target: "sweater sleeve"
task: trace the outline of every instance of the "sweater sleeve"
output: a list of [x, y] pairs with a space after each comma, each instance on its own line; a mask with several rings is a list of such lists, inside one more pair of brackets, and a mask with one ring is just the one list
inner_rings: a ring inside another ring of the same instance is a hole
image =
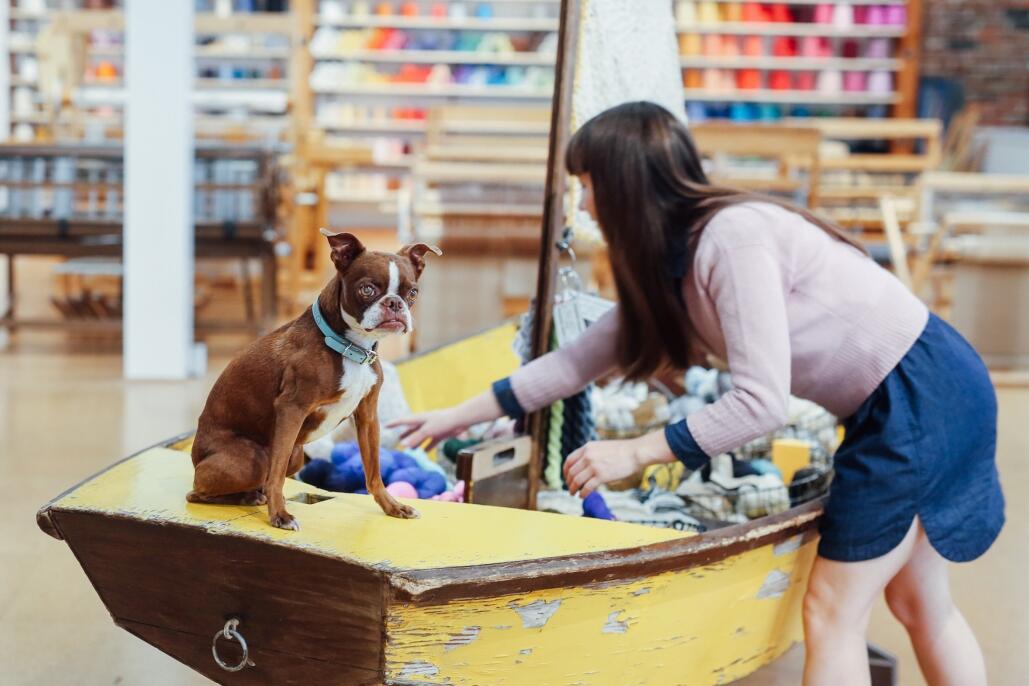
[[[728, 246], [715, 242], [706, 266], [706, 292], [715, 307], [724, 338], [733, 388], [714, 403], [688, 417], [682, 435], [688, 434], [706, 456], [713, 456], [739, 447], [784, 425], [788, 418], [788, 405], [791, 382], [791, 353], [782, 268], [769, 247], [757, 240], [729, 242]], [[697, 456], [677, 455], [685, 462], [695, 461]]]
[[565, 347], [546, 354], [519, 368], [508, 380], [502, 380], [494, 385], [494, 391], [505, 410], [510, 414], [508, 407], [519, 409], [523, 412], [532, 412], [563, 398], [570, 397], [616, 366], [616, 343], [620, 317], [616, 306], [590, 326], [577, 338]]

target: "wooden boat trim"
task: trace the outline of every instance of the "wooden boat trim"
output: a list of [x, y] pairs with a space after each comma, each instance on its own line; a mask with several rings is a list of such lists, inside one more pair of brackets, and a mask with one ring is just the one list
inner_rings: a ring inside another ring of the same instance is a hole
[[514, 562], [396, 572], [390, 576], [394, 597], [398, 601], [429, 604], [492, 595], [527, 592], [566, 586], [627, 581], [667, 572], [715, 564], [741, 553], [768, 545], [784, 545], [783, 553], [812, 541], [817, 531], [817, 525], [824, 509], [824, 499], [819, 499], [777, 514], [696, 536], [638, 547]]
[[155, 448], [169, 448], [195, 435], [195, 430], [183, 433], [142, 449], [124, 458], [113, 463], [80, 481], [53, 498], [38, 510], [36, 517], [37, 524], [42, 531], [58, 540], [64, 540], [64, 537], [53, 518], [51, 508], [53, 504], [84, 485], [118, 466], [143, 454]]

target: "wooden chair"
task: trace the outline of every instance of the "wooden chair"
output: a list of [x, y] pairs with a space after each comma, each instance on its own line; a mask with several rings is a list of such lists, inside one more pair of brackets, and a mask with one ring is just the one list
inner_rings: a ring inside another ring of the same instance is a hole
[[[820, 159], [821, 170], [818, 203], [812, 205], [841, 226], [860, 232], [866, 240], [882, 243], [885, 231], [879, 198], [890, 197], [898, 220], [903, 225], [918, 215], [918, 181], [922, 174], [935, 169], [940, 161], [942, 124], [936, 119], [803, 118], [785, 120], [787, 125], [804, 125], [816, 128], [822, 136]], [[847, 144], [861, 141], [887, 141], [891, 150], [882, 153], [852, 152]], [[920, 144], [920, 150], [915, 150], [915, 143]]]
[[[818, 130], [806, 126], [742, 125], [713, 122], [706, 122], [689, 127], [691, 134], [700, 152], [711, 160], [713, 168], [709, 175], [715, 183], [771, 194], [786, 194], [800, 204], [812, 207], [818, 206], [821, 170], [819, 155], [821, 136]], [[740, 163], [742, 158], [767, 160], [760, 176], [746, 173], [746, 165]]]

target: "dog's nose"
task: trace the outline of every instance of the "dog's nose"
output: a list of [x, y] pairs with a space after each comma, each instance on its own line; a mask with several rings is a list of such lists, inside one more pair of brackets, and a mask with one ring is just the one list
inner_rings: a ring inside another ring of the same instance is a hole
[[384, 299], [383, 305], [391, 312], [399, 314], [403, 309], [404, 304], [402, 299], [397, 296], [390, 296]]

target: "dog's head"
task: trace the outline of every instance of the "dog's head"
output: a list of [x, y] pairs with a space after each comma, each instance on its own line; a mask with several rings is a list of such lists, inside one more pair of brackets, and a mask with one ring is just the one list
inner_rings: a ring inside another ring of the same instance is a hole
[[331, 246], [331, 256], [341, 283], [340, 298], [340, 310], [346, 324], [363, 337], [380, 338], [393, 333], [408, 333], [414, 328], [410, 310], [418, 295], [418, 280], [424, 270], [426, 253], [443, 254], [438, 248], [422, 243], [416, 243], [405, 246], [396, 253], [375, 252], [367, 250], [355, 236], [349, 233], [333, 233], [324, 228], [320, 230]]

